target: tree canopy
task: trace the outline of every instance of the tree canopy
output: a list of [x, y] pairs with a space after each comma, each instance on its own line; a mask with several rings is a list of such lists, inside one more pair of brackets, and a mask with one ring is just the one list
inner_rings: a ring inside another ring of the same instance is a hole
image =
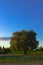
[[19, 32], [14, 32], [10, 40], [10, 48], [13, 50], [30, 50], [28, 49], [32, 50], [37, 48], [39, 43], [36, 38], [36, 36], [37, 34], [32, 30], [29, 31], [23, 30]]

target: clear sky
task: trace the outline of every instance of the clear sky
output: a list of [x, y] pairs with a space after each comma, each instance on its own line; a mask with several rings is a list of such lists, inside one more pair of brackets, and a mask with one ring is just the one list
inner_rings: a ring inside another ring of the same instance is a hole
[[0, 0], [0, 37], [11, 37], [13, 32], [19, 31], [24, 29], [25, 30], [34, 30], [37, 34], [37, 40], [40, 41], [40, 45], [43, 45], [43, 0]]

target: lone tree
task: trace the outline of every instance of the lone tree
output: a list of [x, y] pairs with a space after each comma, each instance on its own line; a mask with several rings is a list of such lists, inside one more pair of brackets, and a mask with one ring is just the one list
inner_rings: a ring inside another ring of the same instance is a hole
[[28, 31], [22, 30], [23, 31], [13, 33], [13, 37], [12, 35], [10, 42], [11, 47], [10, 45], [11, 50], [24, 50], [24, 54], [27, 54], [27, 50], [33, 50], [37, 48], [39, 43], [36, 39], [36, 33], [35, 32], [31, 30], [32, 31]]

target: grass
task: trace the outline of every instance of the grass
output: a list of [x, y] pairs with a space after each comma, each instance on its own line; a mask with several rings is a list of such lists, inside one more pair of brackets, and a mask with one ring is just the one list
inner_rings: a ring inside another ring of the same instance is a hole
[[0, 62], [24, 62], [35, 61], [43, 61], [43, 58], [39, 57], [41, 58], [37, 57], [38, 58], [34, 57], [24, 56], [2, 56]]
[[23, 54], [25, 53], [22, 51], [13, 51], [15, 52], [11, 52], [7, 54], [1, 55], [0, 56], [0, 63], [3, 62], [1, 63], [6, 62], [24, 62], [37, 61], [43, 61], [43, 52], [41, 51], [28, 51], [28, 55], [27, 56]]

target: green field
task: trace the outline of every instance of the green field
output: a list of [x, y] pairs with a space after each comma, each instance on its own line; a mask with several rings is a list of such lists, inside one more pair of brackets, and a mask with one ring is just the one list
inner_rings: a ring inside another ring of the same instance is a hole
[[28, 51], [28, 54], [26, 55], [25, 56], [23, 51], [13, 51], [15, 52], [10, 52], [7, 54], [1, 54], [0, 57], [0, 62], [24, 62], [37, 61], [43, 61], [43, 52], [39, 51]]

